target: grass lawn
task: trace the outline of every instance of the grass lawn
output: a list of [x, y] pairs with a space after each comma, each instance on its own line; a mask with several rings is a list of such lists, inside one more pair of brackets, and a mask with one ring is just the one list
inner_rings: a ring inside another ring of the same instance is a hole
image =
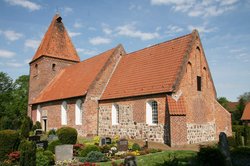
[[[139, 156], [136, 157], [138, 166], [155, 166], [163, 164], [164, 162], [165, 161], [173, 159], [175, 156], [181, 164], [182, 165], [187, 165], [190, 160], [197, 155], [197, 152], [191, 151], [162, 151], [164, 152], [152, 153], [147, 155]], [[105, 162], [99, 163], [97, 163], [101, 166], [110, 166], [111, 164], [111, 162]], [[116, 160], [115, 162], [118, 164], [123, 162], [125, 160]]]

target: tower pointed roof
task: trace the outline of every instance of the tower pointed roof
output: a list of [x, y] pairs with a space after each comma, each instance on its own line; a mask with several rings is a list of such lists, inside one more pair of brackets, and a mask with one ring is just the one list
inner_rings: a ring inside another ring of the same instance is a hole
[[64, 26], [62, 22], [62, 17], [61, 19], [60, 15], [56, 14], [53, 19], [38, 48], [31, 62], [41, 57], [42, 56], [46, 56], [51, 57], [68, 60], [77, 62], [81, 61], [73, 45], [65, 27]]

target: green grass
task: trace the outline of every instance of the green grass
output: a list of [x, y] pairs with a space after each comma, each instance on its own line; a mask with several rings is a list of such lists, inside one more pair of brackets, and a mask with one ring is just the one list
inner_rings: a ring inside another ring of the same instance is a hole
[[[191, 151], [164, 151], [162, 152], [156, 153], [152, 153], [147, 155], [139, 156], [136, 157], [138, 166], [155, 166], [163, 164], [166, 161], [172, 160], [174, 157], [177, 158], [181, 165], [187, 165], [189, 161], [197, 155], [197, 152]], [[111, 165], [111, 161], [109, 162], [97, 163], [101, 166], [109, 166]], [[125, 160], [116, 160], [115, 162], [118, 164], [122, 163]]]

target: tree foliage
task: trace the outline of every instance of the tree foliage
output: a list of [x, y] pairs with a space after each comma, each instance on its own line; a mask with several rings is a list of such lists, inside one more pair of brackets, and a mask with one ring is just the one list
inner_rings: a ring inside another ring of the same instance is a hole
[[216, 100], [226, 109], [229, 110], [228, 104], [229, 102], [226, 97], [220, 97]]
[[6, 73], [0, 72], [0, 130], [9, 129], [18, 129], [20, 128], [22, 119], [27, 116], [28, 95], [28, 90], [29, 76], [27, 75], [23, 75], [18, 78], [14, 81], [9, 77]]

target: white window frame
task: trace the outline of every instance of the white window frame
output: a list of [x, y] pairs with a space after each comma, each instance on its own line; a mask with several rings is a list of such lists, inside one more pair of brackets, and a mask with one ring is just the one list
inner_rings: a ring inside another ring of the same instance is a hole
[[39, 104], [37, 107], [36, 120], [37, 121], [41, 122], [41, 106]]
[[112, 119], [111, 117], [112, 121], [112, 125], [118, 125], [119, 123], [119, 106], [116, 104], [112, 104]]
[[[159, 116], [158, 111], [158, 105], [157, 101], [153, 100], [151, 100], [147, 102], [146, 105], [146, 123], [149, 125], [157, 125], [159, 123], [158, 120], [158, 114]], [[156, 102], [157, 104], [157, 123], [155, 122], [153, 122], [153, 107], [152, 109], [153, 105], [153, 102]]]
[[75, 107], [75, 124], [78, 125], [82, 125], [82, 111], [83, 113], [82, 108], [82, 100], [78, 99], [76, 102]]
[[67, 102], [65, 101], [63, 101], [61, 107], [61, 124], [63, 125], [67, 125]]

